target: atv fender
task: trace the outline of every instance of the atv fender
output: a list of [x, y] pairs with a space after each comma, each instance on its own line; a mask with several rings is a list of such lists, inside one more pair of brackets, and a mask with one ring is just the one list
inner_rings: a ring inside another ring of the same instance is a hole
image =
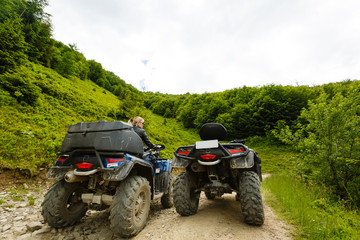
[[130, 157], [126, 164], [121, 167], [116, 168], [112, 171], [106, 171], [103, 176], [104, 180], [113, 181], [120, 181], [124, 179], [129, 175], [133, 168], [140, 168], [141, 170], [147, 172], [143, 175], [152, 176], [154, 175], [154, 171], [151, 163], [142, 159], [134, 157]]
[[189, 160], [182, 158], [176, 157], [174, 153], [172, 160], [172, 163], [171, 164], [172, 168], [186, 168], [189, 164]]
[[230, 164], [231, 168], [237, 169], [240, 168], [251, 168], [253, 167], [255, 163], [254, 158], [255, 155], [253, 150], [250, 150], [248, 154], [246, 156], [242, 156], [240, 157], [234, 158], [230, 160]]
[[[171, 165], [169, 166], [169, 170], [170, 171], [166, 172], [166, 177], [164, 182], [164, 186], [167, 186], [168, 186], [170, 178], [172, 167]], [[166, 187], [165, 190], [165, 194], [167, 194], [169, 189], [170, 188]]]

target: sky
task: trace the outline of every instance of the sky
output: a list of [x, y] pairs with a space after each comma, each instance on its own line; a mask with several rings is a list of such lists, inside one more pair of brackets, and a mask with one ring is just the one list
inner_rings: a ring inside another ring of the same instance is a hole
[[88, 60], [93, 59], [102, 64], [104, 69], [113, 72], [126, 82], [143, 91], [148, 91], [172, 94], [219, 92], [244, 86], [259, 87], [270, 84], [283, 85], [306, 85], [311, 86], [340, 81], [360, 79], [360, 1], [356, 0], [48, 0], [49, 4], [44, 10], [52, 16], [53, 38], [66, 44], [75, 44]]

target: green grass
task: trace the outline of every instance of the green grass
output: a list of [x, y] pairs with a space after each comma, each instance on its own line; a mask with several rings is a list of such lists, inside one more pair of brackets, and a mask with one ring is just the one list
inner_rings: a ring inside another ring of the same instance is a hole
[[150, 140], [155, 144], [164, 144], [166, 148], [161, 152], [162, 156], [171, 160], [174, 152], [178, 147], [186, 145], [190, 145], [195, 144], [196, 141], [200, 141], [199, 135], [197, 131], [190, 129], [184, 129], [181, 123], [178, 122], [174, 119], [164, 118], [158, 115], [154, 114], [148, 110], [143, 110], [138, 114], [145, 119], [145, 124], [144, 129], [145, 129]]
[[[34, 191], [41, 191], [37, 188], [32, 186], [30, 188], [26, 189], [22, 187], [14, 188], [6, 190], [6, 191], [8, 194], [8, 196], [6, 197], [0, 198], [0, 205], [4, 203], [9, 199], [11, 199], [14, 201], [24, 201], [27, 199], [29, 207], [30, 206], [35, 204], [35, 200], [36, 198], [32, 195], [27, 195], [29, 194], [29, 190]], [[6, 206], [11, 206], [9, 205], [3, 205]]]
[[9, 208], [13, 208], [15, 206], [12, 204], [6, 204], [8, 205], [4, 205], [1, 207]]
[[246, 145], [250, 148], [254, 149], [260, 157], [262, 161], [262, 173], [292, 173], [297, 162], [298, 157], [298, 153], [293, 150], [287, 145], [277, 145], [268, 141], [270, 140], [266, 139], [266, 138], [255, 137], [246, 140]]
[[313, 240], [320, 239], [360, 239], [360, 217], [358, 211], [355, 210], [351, 211], [346, 208], [341, 201], [337, 202], [333, 202], [324, 188], [317, 186], [309, 186], [304, 184], [293, 178], [281, 175], [274, 175], [265, 179], [262, 185], [263, 191], [266, 199], [286, 220], [295, 225], [297, 230], [295, 234], [296, 239], [309, 239]]
[[7, 199], [7, 197], [2, 197], [4, 198], [0, 198], [0, 205], [4, 203]]
[[28, 201], [28, 205], [30, 205], [30, 206], [35, 204], [35, 200], [34, 196], [31, 195], [27, 197]]
[[16, 189], [11, 189], [9, 193], [13, 201], [22, 201], [24, 196], [28, 193], [28, 190], [22, 188], [18, 188]]

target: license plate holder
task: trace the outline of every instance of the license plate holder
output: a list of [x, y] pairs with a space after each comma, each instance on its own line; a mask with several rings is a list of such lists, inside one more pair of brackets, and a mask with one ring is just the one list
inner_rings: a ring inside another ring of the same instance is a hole
[[195, 146], [197, 150], [198, 149], [203, 149], [214, 148], [218, 148], [219, 144], [218, 140], [208, 140], [204, 141], [197, 141]]

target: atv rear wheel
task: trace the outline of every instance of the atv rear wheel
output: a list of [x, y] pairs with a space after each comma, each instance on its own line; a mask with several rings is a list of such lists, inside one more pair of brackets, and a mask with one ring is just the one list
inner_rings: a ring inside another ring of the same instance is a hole
[[254, 225], [262, 225], [264, 222], [264, 213], [261, 193], [260, 188], [261, 184], [258, 176], [255, 172], [249, 171], [244, 171], [241, 176], [239, 181], [240, 195], [240, 199], [244, 220], [247, 224]]
[[212, 200], [215, 199], [216, 195], [212, 193], [209, 191], [205, 191], [205, 196], [206, 196], [208, 200]]
[[175, 181], [174, 186], [174, 203], [176, 210], [180, 215], [185, 216], [193, 215], [197, 212], [199, 203], [200, 192], [196, 193], [194, 193], [194, 189], [196, 188], [196, 178], [188, 172], [183, 172], [178, 175], [178, 176]]
[[63, 178], [62, 180], [55, 182], [46, 194], [44, 200], [42, 204], [42, 214], [46, 223], [47, 222], [51, 227], [57, 228], [61, 228], [73, 225], [82, 218], [85, 214], [87, 210], [87, 204], [83, 203], [81, 199], [81, 194], [85, 192], [85, 185], [81, 183], [66, 183]]
[[173, 207], [174, 203], [173, 198], [173, 189], [175, 178], [172, 174], [169, 174], [168, 186], [167, 191], [162, 197], [161, 199], [161, 203], [164, 208], [169, 208]]
[[115, 233], [123, 237], [131, 237], [137, 234], [144, 228], [149, 214], [151, 197], [150, 194], [150, 187], [149, 183], [145, 178], [138, 176], [132, 176], [122, 181], [116, 193], [112, 204], [110, 210], [110, 217], [111, 227], [114, 232]]

